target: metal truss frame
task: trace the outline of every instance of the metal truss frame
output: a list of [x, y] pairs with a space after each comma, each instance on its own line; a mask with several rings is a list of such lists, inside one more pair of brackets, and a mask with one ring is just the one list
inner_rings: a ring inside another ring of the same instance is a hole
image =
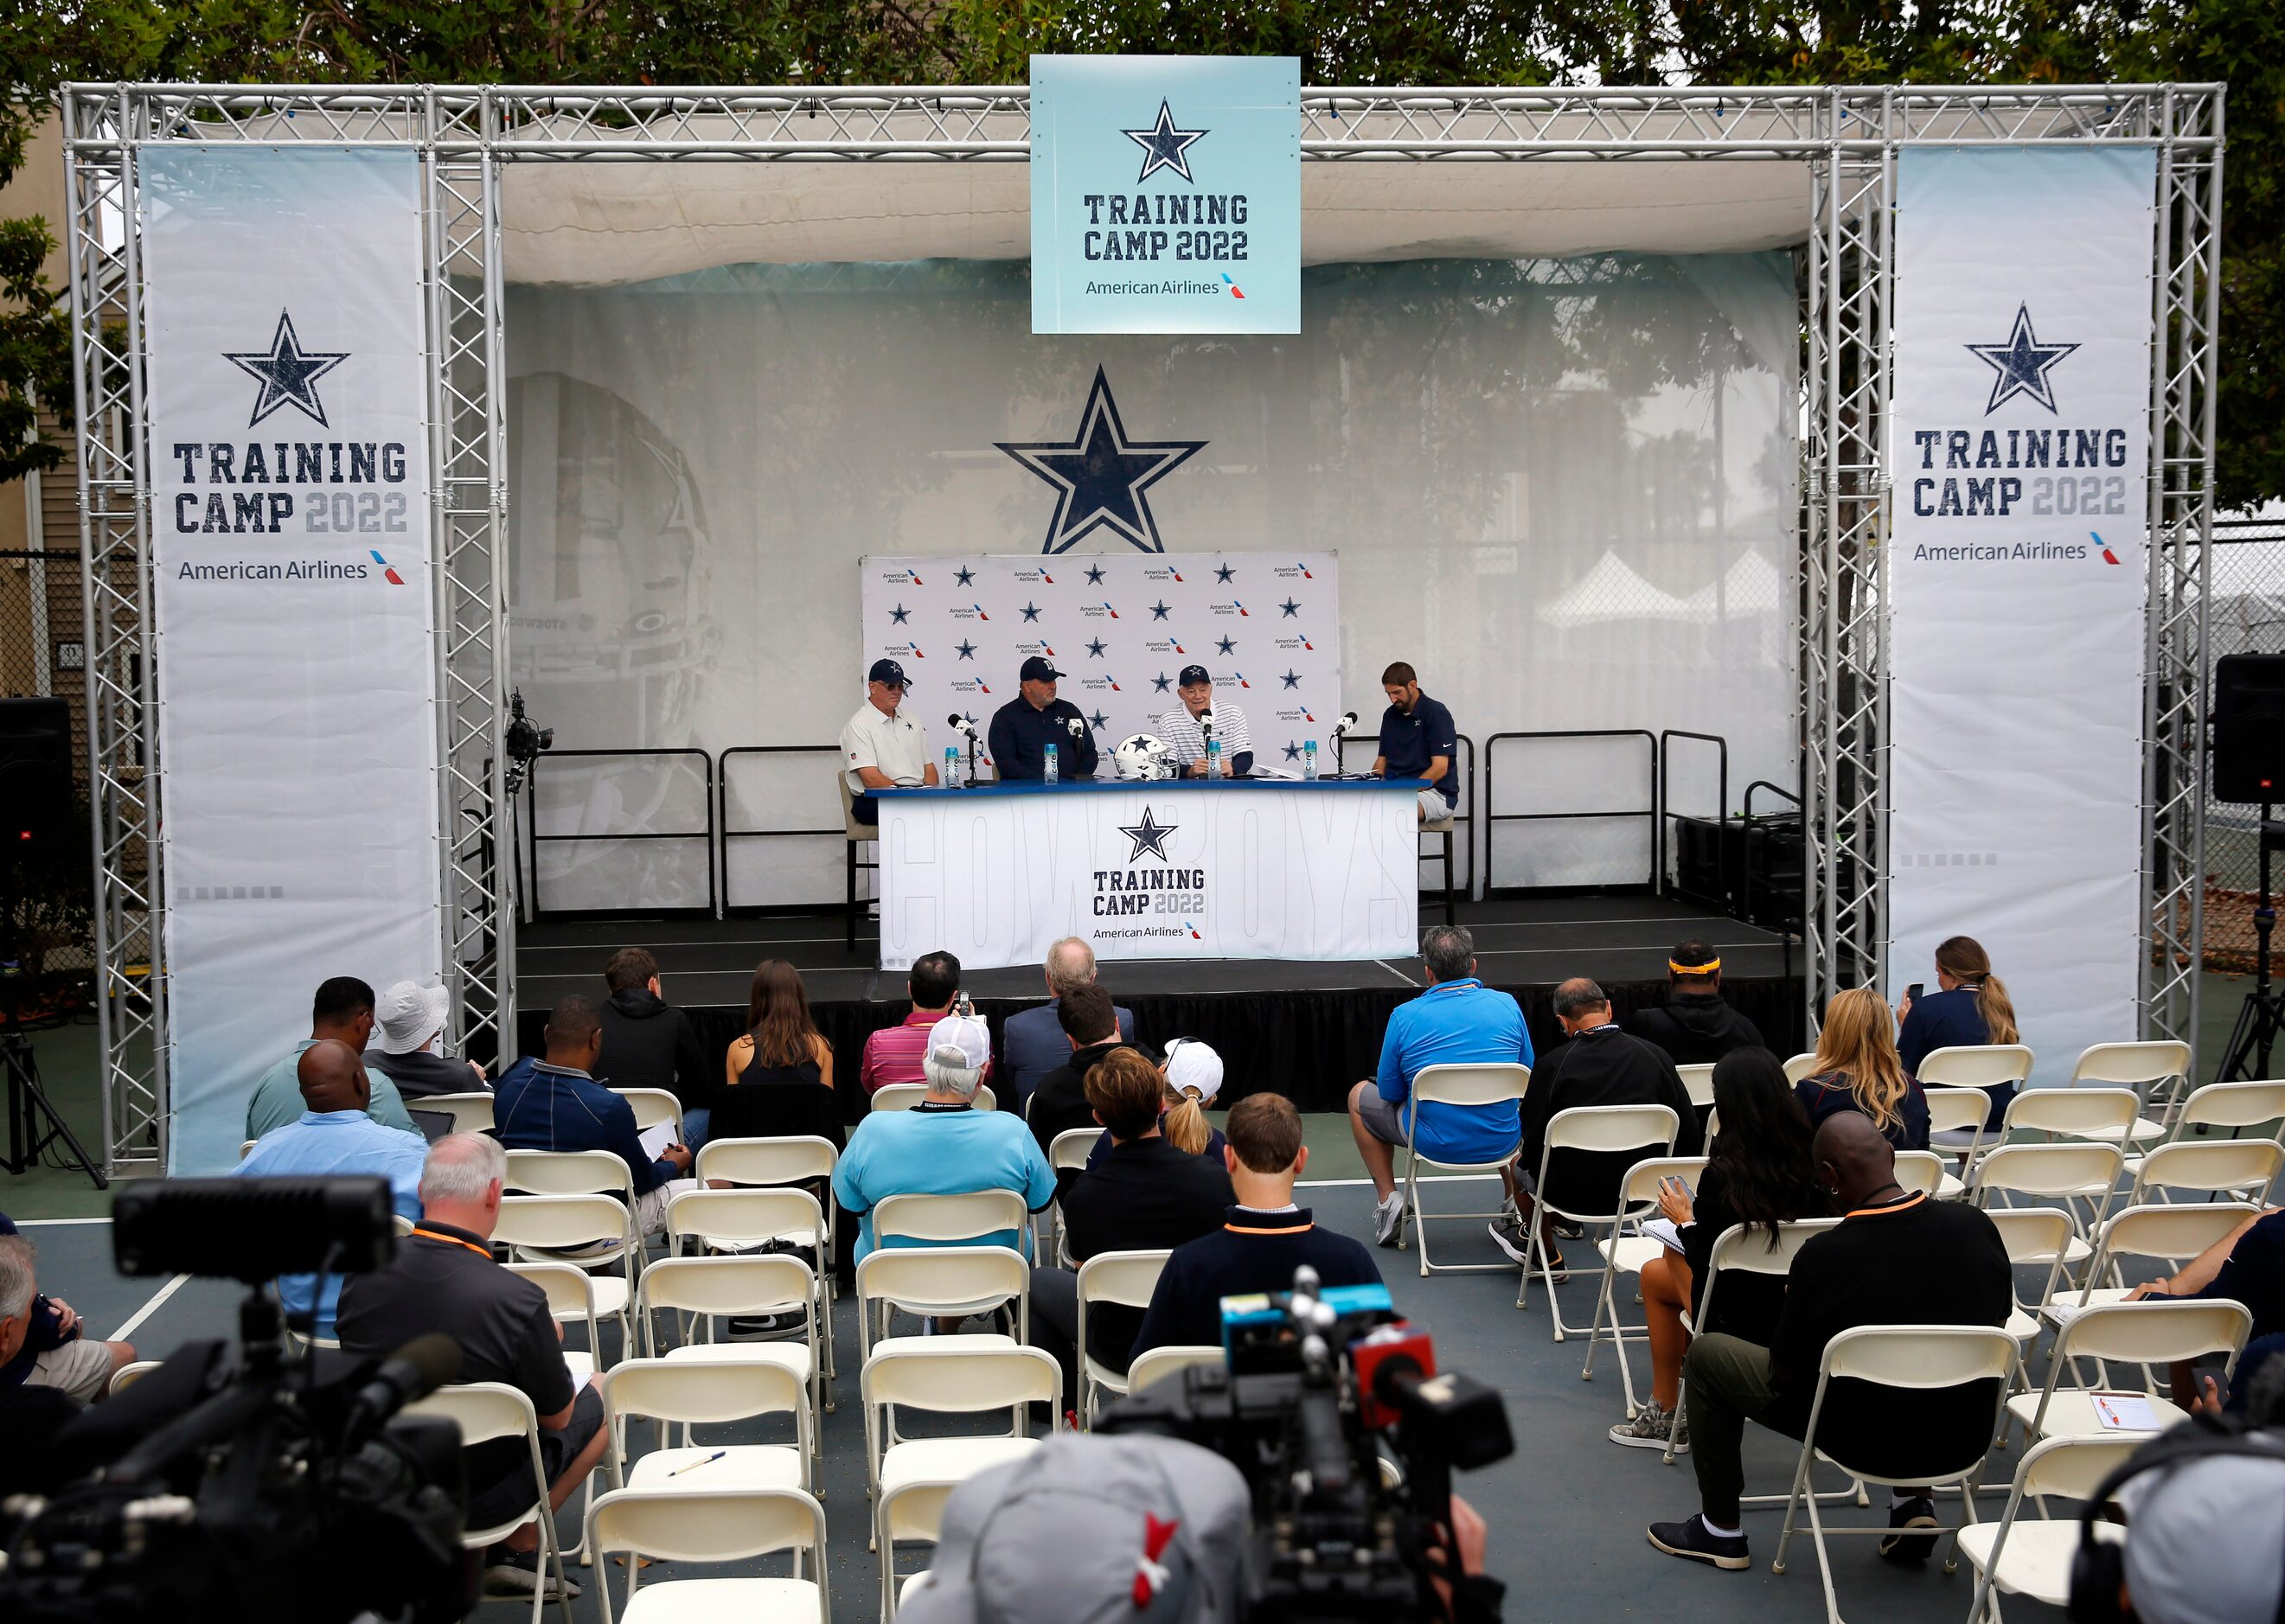
[[[1030, 98], [1024, 87], [679, 88], [69, 85], [63, 90], [87, 616], [106, 1145], [115, 1173], [163, 1167], [167, 1142], [166, 1004], [153, 723], [148, 475], [136, 164], [140, 145], [177, 140], [387, 145], [419, 150], [425, 172], [443, 883], [455, 1034], [492, 1027], [506, 1040], [514, 1015], [514, 867], [503, 748], [506, 650], [503, 290], [499, 195], [501, 166], [528, 161], [1025, 161]], [[2210, 527], [2223, 90], [2218, 85], [1304, 90], [1301, 156], [1310, 161], [1792, 160], [1810, 169], [1812, 210], [1806, 247], [1801, 715], [1806, 828], [1807, 996], [1811, 1027], [1831, 992], [1881, 977], [1887, 949], [1888, 391], [1896, 153], [1909, 144], [2137, 143], [2160, 150], [2146, 733], [2149, 961], [2140, 998], [2146, 1032], [2194, 1035], [2202, 937], [2205, 542]]]

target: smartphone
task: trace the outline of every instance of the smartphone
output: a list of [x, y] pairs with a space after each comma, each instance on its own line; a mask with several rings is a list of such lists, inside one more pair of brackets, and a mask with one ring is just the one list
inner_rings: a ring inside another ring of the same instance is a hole
[[972, 1017], [974, 1012], [971, 1000], [964, 991], [959, 994], [956, 1005], [956, 1013], [963, 1018]]
[[1918, 1002], [1924, 993], [1924, 983], [1912, 983], [1905, 990], [1904, 998], [1907, 1002]]

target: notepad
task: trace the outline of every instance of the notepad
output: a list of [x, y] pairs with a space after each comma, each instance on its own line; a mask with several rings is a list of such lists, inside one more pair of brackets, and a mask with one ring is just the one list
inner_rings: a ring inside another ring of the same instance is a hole
[[2095, 1416], [2104, 1429], [2114, 1432], [2155, 1432], [2163, 1428], [2147, 1395], [2134, 1393], [2098, 1391], [2088, 1394]]
[[1665, 1247], [1676, 1252], [1684, 1251], [1684, 1246], [1679, 1237], [1678, 1226], [1669, 1219], [1661, 1217], [1645, 1220], [1640, 1226], [1641, 1232], [1645, 1236], [1657, 1240]]
[[640, 1134], [640, 1142], [644, 1154], [653, 1161], [659, 1159], [668, 1147], [677, 1142], [676, 1126], [671, 1120], [656, 1125]]

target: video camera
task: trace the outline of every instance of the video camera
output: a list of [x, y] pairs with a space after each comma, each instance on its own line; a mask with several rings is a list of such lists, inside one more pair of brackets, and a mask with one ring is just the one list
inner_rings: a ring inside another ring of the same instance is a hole
[[42, 1494], [17, 1494], [0, 1505], [0, 1615], [15, 1623], [235, 1619], [248, 1624], [319, 1624], [369, 1612], [439, 1623], [461, 1617], [474, 1598], [475, 1573], [459, 1541], [465, 1496], [456, 1424], [398, 1410], [458, 1376], [460, 1350], [449, 1338], [422, 1337], [384, 1361], [355, 1360], [326, 1351], [290, 1360], [277, 1306], [259, 1286], [279, 1274], [358, 1272], [386, 1265], [396, 1251], [388, 1184], [380, 1178], [180, 1180], [122, 1187], [114, 1208], [114, 1261], [127, 1276], [188, 1275], [239, 1279], [257, 1288], [240, 1309], [241, 1345], [194, 1342], [115, 1397], [81, 1414], [54, 1436]]
[[1229, 1460], [1249, 1481], [1253, 1504], [1249, 1621], [1434, 1620], [1448, 1616], [1429, 1580], [1459, 1573], [1457, 1556], [1447, 1549], [1444, 1571], [1428, 1561], [1451, 1522], [1451, 1474], [1505, 1458], [1514, 1448], [1504, 1401], [1496, 1390], [1459, 1372], [1438, 1372], [1431, 1338], [1396, 1314], [1385, 1286], [1321, 1287], [1315, 1271], [1300, 1268], [1291, 1291], [1222, 1299], [1225, 1365], [1190, 1368], [1178, 1388], [1167, 1382], [1119, 1401], [1098, 1423], [1100, 1432], [1160, 1433], [1208, 1447]]
[[539, 727], [528, 718], [520, 689], [514, 689], [510, 697], [510, 716], [504, 734], [505, 751], [509, 760], [505, 771], [506, 793], [513, 798], [541, 753], [553, 749], [554, 729]]

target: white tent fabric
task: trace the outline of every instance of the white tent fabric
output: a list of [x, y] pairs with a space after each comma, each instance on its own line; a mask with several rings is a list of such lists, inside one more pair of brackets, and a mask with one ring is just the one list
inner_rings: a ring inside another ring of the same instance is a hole
[[1729, 618], [1778, 613], [1782, 608], [1781, 584], [1776, 568], [1759, 551], [1741, 554], [1717, 583], [1709, 582], [1692, 593], [1686, 603], [1688, 617], [1700, 624], [1713, 624]]
[[1561, 630], [1624, 621], [1689, 620], [1696, 617], [1692, 603], [1659, 588], [1609, 550], [1606, 550], [1586, 574], [1575, 581], [1559, 595], [1536, 610], [1536, 616], [1543, 624]]

